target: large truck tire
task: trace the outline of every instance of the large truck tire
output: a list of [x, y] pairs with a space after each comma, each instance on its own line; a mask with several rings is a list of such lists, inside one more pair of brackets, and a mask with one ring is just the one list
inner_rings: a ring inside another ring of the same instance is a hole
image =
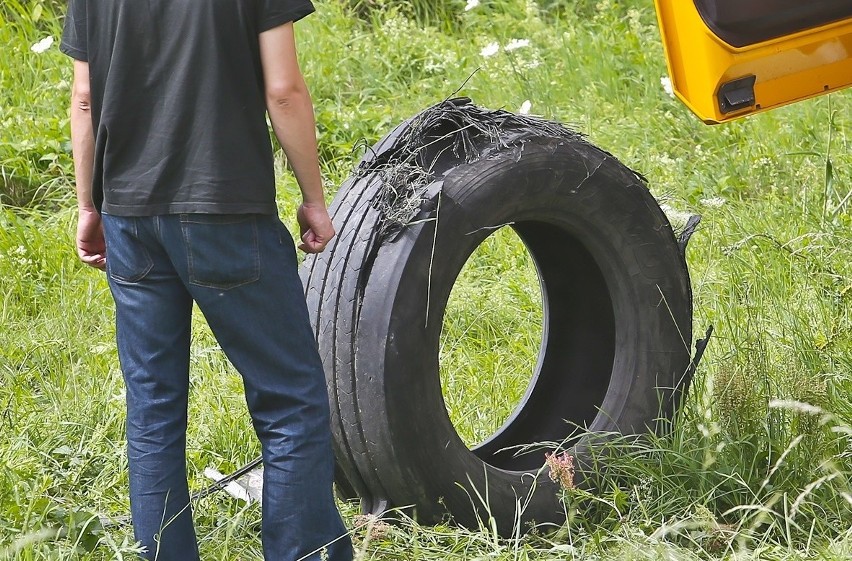
[[[363, 511], [379, 514], [391, 507], [412, 507], [417, 520], [430, 523], [447, 518], [471, 528], [490, 520], [502, 535], [512, 535], [534, 523], [561, 523], [566, 516], [558, 490], [545, 465], [545, 454], [559, 450], [574, 455], [578, 481], [594, 452], [595, 433], [645, 433], [670, 416], [690, 374], [692, 295], [683, 251], [666, 217], [641, 177], [569, 129], [541, 120], [478, 108], [465, 99], [444, 102], [405, 122], [368, 152], [355, 173], [342, 187], [330, 209], [339, 234], [324, 253], [307, 259], [301, 271], [329, 386], [338, 476], [342, 485], [361, 496]], [[513, 228], [532, 255], [541, 281], [544, 325], [540, 356], [525, 396], [505, 424], [483, 443], [469, 450], [449, 420], [441, 391], [438, 354], [443, 317], [453, 284], [468, 258], [486, 237], [502, 226]], [[584, 436], [572, 437], [580, 427]]]

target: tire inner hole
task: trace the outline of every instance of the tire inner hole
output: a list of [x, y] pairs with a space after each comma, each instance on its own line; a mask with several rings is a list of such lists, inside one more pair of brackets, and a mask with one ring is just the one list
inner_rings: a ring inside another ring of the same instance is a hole
[[455, 282], [445, 311], [441, 335], [439, 357], [442, 391], [449, 416], [458, 434], [468, 447], [472, 448], [488, 439], [508, 420], [527, 391], [540, 353], [543, 329], [542, 298], [539, 279], [533, 259], [522, 241], [512, 228], [505, 227], [491, 234], [470, 256]]
[[554, 446], [523, 448], [531, 445], [564, 442], [579, 428], [590, 427], [598, 415], [610, 385], [615, 354], [615, 325], [613, 305], [603, 274], [588, 250], [568, 230], [545, 222], [521, 222], [494, 232], [475, 250], [462, 269], [451, 292], [443, 320], [439, 358], [442, 392], [449, 417], [463, 442], [486, 463], [510, 471], [530, 471], [542, 467], [545, 452]]

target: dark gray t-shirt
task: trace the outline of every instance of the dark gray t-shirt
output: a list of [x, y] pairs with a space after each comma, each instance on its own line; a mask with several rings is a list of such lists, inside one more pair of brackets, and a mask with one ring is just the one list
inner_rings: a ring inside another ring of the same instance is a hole
[[60, 49], [69, 56], [89, 63], [95, 146], [93, 193], [96, 204], [109, 214], [129, 216], [181, 213], [276, 213], [272, 148], [266, 120], [266, 109], [258, 37], [259, 33], [306, 16], [314, 10], [310, 0], [69, 0], [69, 7]]

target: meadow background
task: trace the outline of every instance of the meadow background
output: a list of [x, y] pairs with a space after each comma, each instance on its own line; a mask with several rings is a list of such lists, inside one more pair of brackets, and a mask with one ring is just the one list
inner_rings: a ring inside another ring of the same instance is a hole
[[[645, 176], [675, 225], [694, 212], [705, 217], [688, 250], [695, 295], [695, 333], [712, 324], [716, 330], [685, 406], [672, 433], [637, 444], [624, 443], [612, 457], [612, 468], [594, 492], [567, 489], [564, 498], [572, 519], [560, 532], [505, 541], [486, 531], [364, 520], [353, 505], [341, 505], [360, 559], [451, 560], [672, 559], [839, 560], [852, 558], [852, 206], [852, 92], [842, 92], [722, 126], [705, 127], [665, 91], [663, 55], [651, 0], [420, 0], [411, 2], [319, 0], [317, 13], [297, 26], [302, 64], [315, 101], [323, 170], [331, 197], [365, 148], [402, 120], [459, 90], [481, 105], [531, 112], [572, 125]], [[132, 559], [123, 446], [123, 391], [114, 348], [111, 301], [102, 275], [77, 263], [73, 245], [75, 213], [68, 127], [71, 63], [57, 49], [65, 3], [59, 0], [4, 0], [0, 7], [0, 446], [0, 559]], [[442, 374], [449, 410], [462, 435], [473, 443], [498, 426], [523, 390], [540, 341], [540, 298], [534, 271], [522, 247], [508, 230], [492, 238], [473, 257], [455, 289], [445, 322]], [[194, 334], [189, 464], [192, 488], [205, 487], [204, 467], [230, 472], [258, 455], [237, 378], [199, 317]], [[215, 495], [195, 505], [203, 559], [259, 559], [259, 508]], [[281, 215], [292, 223], [297, 189], [282, 163], [279, 176]]]

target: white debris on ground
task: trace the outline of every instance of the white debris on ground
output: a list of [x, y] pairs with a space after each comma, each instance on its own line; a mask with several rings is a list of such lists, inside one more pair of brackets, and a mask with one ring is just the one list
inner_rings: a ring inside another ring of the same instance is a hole
[[688, 222], [692, 215], [692, 213], [673, 208], [669, 203], [665, 202], [659, 205], [664, 212], [676, 231], [682, 229]]
[[718, 197], [712, 197], [708, 198], [703, 198], [698, 202], [703, 206], [713, 208], [719, 208], [723, 206], [726, 202], [724, 198]]
[[[256, 502], [262, 505], [263, 467], [259, 466], [245, 475], [233, 481], [226, 484], [223, 488], [224, 491], [236, 499], [244, 501], [249, 504]], [[204, 475], [217, 483], [226, 477], [214, 468], [207, 467], [204, 471]]]

